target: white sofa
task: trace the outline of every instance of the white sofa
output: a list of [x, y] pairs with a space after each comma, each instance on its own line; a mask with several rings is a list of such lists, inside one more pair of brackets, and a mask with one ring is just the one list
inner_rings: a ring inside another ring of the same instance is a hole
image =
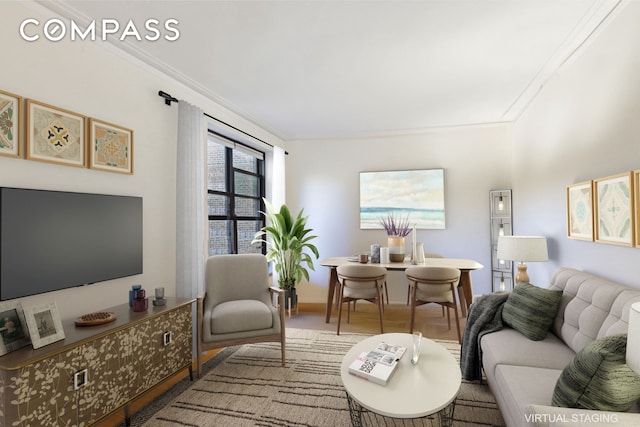
[[506, 326], [498, 331], [486, 334], [481, 338], [482, 364], [487, 380], [508, 427], [523, 426], [608, 425], [619, 427], [626, 426], [640, 426], [640, 406], [636, 403], [629, 413], [621, 413], [561, 408], [550, 406], [556, 383], [563, 369], [585, 345], [601, 337], [627, 332], [630, 305], [640, 300], [640, 289], [633, 289], [591, 274], [568, 268], [560, 268], [554, 274], [548, 289], [563, 290], [562, 300], [555, 320], [546, 338], [540, 341], [532, 341], [513, 329]]

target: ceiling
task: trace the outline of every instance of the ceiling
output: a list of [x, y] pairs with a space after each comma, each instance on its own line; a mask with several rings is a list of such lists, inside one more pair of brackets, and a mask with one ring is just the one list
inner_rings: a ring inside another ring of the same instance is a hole
[[542, 85], [600, 28], [603, 21], [621, 4], [620, 0], [413, 0], [341, 1], [336, 0], [260, 1], [88, 1], [57, 0], [40, 3], [77, 23], [114, 18], [124, 26], [131, 18], [144, 37], [144, 22], [148, 19], [178, 19], [179, 40], [136, 41], [132, 36], [124, 41], [113, 39], [114, 44], [284, 140], [364, 137], [416, 133], [436, 128], [477, 125], [513, 121], [523, 111]]

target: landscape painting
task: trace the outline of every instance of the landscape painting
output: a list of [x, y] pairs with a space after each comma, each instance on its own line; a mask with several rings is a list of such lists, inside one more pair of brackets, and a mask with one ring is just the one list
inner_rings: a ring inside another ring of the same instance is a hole
[[380, 219], [392, 214], [397, 218], [408, 218], [409, 224], [417, 229], [445, 229], [444, 174], [444, 169], [429, 169], [423, 170], [368, 172], [360, 172], [360, 229], [383, 229]]

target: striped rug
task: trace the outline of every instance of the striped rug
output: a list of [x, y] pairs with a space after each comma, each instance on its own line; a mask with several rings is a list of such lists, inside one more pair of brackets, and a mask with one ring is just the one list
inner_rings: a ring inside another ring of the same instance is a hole
[[[337, 427], [351, 425], [345, 394], [340, 377], [340, 366], [343, 355], [356, 343], [368, 335], [344, 333], [337, 337], [333, 332], [288, 328], [287, 333], [287, 367], [281, 367], [279, 345], [269, 343], [247, 345], [226, 349], [206, 363], [204, 376], [199, 380], [182, 386], [187, 390], [171, 390], [157, 402], [153, 402], [133, 417], [132, 426], [158, 427], [195, 426], [199, 427], [220, 426], [308, 427], [317, 426]], [[493, 397], [487, 386], [463, 381], [456, 403], [454, 418], [454, 426], [503, 426], [504, 422]], [[437, 341], [459, 359], [460, 345], [455, 341]]]

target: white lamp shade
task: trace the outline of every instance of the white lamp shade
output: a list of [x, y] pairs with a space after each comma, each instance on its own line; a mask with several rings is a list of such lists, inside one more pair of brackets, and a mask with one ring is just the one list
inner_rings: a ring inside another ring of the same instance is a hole
[[548, 260], [547, 242], [545, 236], [500, 236], [498, 240], [497, 259], [504, 260], [526, 262], [540, 262]]
[[631, 369], [640, 374], [640, 302], [637, 302], [633, 304], [632, 303], [629, 315], [628, 336], [627, 340], [626, 361], [627, 364]]

